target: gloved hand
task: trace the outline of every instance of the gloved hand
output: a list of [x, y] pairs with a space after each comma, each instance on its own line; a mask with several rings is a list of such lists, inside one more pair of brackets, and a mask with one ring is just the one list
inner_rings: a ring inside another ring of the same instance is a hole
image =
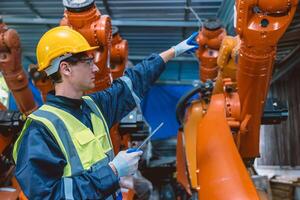
[[195, 40], [198, 35], [198, 32], [194, 32], [190, 37], [185, 40], [181, 42], [175, 46], [171, 47], [175, 50], [175, 57], [176, 57], [186, 52], [191, 53], [191, 52], [195, 52], [195, 50], [199, 48], [199, 46], [197, 42]]
[[142, 151], [136, 151], [128, 153], [127, 153], [126, 149], [125, 151], [120, 151], [116, 156], [111, 163], [113, 164], [117, 171], [119, 177], [128, 176], [132, 175], [137, 171], [138, 167], [138, 162], [140, 158], [143, 153]]

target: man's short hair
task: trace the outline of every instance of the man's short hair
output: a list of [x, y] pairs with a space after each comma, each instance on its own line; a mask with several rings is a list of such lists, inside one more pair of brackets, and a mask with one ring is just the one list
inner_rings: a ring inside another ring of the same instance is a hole
[[[65, 59], [60, 62], [64, 62], [63, 61], [70, 63], [69, 64], [73, 65], [77, 64], [80, 60], [81, 58], [86, 57], [87, 54], [84, 52], [79, 52], [81, 53], [73, 54], [72, 56]], [[60, 83], [62, 82], [62, 78], [60, 73], [59, 70], [58, 71], [50, 75], [49, 76], [49, 77], [55, 85], [55, 83]]]

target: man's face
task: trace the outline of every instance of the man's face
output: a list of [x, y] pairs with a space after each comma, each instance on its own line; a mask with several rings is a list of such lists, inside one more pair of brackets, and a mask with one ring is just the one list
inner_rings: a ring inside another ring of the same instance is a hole
[[75, 88], [79, 90], [84, 91], [91, 89], [95, 87], [95, 73], [99, 71], [98, 67], [94, 64], [93, 58], [88, 56], [83, 56], [85, 57], [80, 58], [78, 62], [76, 64], [72, 65], [71, 64], [70, 82]]

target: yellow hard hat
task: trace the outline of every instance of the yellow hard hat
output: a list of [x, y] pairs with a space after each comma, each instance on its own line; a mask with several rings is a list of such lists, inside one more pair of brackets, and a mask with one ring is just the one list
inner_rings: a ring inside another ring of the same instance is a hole
[[[78, 32], [74, 30], [67, 26], [60, 26], [49, 30], [42, 36], [38, 44], [36, 49], [36, 53], [38, 64], [38, 71], [45, 70], [47, 71], [47, 68], [55, 67], [57, 72], [58, 66], [53, 66], [53, 61], [59, 57], [63, 56], [67, 54], [74, 54], [91, 50], [98, 48], [99, 46], [91, 47], [85, 38]], [[56, 71], [52, 69], [51, 71], [55, 72]]]

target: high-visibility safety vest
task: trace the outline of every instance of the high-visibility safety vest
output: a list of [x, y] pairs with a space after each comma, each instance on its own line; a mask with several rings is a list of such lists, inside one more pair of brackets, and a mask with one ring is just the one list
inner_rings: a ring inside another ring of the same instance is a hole
[[83, 99], [91, 109], [91, 119], [93, 130], [93, 132], [72, 115], [62, 110], [50, 105], [43, 105], [36, 111], [29, 115], [21, 133], [14, 146], [13, 155], [15, 161], [17, 164], [17, 155], [21, 141], [27, 128], [32, 120], [38, 121], [44, 124], [51, 132], [63, 153], [67, 161], [67, 163], [64, 169], [63, 177], [64, 182], [65, 194], [66, 199], [74, 199], [72, 189], [73, 188], [71, 176], [80, 174], [85, 170], [92, 169], [97, 169], [108, 164], [114, 157], [111, 140], [109, 134], [109, 129], [101, 112], [94, 101], [89, 96], [84, 96]]

